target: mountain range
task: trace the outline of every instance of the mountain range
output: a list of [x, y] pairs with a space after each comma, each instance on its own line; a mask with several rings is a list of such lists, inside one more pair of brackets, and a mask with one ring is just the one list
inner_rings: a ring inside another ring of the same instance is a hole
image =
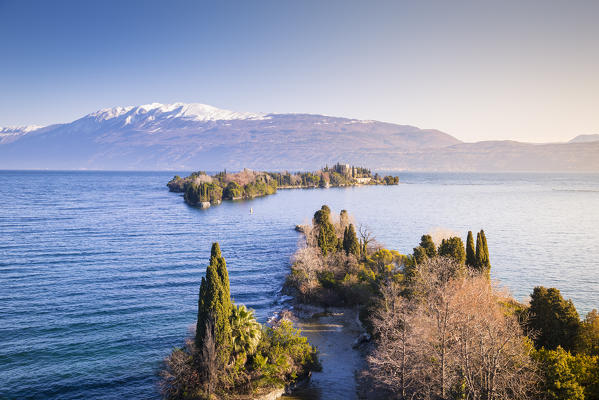
[[489, 141], [466, 143], [446, 133], [432, 129], [422, 129], [412, 126], [311, 114], [275, 114], [236, 112], [201, 104], [176, 103], [167, 105], [154, 103], [135, 107], [115, 107], [94, 112], [72, 122], [41, 127], [35, 126], [0, 128], [0, 169], [56, 169], [69, 170], [88, 169], [111, 170], [219, 170], [225, 168], [232, 170], [245, 168], [269, 170], [312, 170], [339, 161], [381, 170], [444, 171], [478, 171], [482, 172], [529, 171], [548, 172], [552, 171], [599, 172], [599, 135], [582, 135], [567, 143], [534, 144], [511, 141]]

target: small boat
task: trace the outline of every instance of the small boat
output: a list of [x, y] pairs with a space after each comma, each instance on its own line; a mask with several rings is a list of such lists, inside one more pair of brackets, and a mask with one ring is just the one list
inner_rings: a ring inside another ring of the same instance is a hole
[[250, 208], [250, 214], [253, 214], [253, 208]]

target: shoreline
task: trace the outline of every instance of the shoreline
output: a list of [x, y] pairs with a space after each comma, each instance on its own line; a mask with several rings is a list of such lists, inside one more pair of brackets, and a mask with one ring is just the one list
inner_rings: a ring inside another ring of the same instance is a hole
[[356, 307], [325, 307], [299, 303], [294, 300], [291, 309], [281, 312], [286, 317], [290, 314], [294, 325], [301, 330], [303, 336], [307, 337], [310, 343], [318, 348], [322, 370], [318, 372], [313, 372], [309, 381], [304, 385], [282, 396], [281, 399], [292, 400], [335, 399], [360, 399], [362, 390], [358, 376], [365, 365], [364, 352], [356, 345], [358, 337], [366, 332], [358, 318], [359, 312]]

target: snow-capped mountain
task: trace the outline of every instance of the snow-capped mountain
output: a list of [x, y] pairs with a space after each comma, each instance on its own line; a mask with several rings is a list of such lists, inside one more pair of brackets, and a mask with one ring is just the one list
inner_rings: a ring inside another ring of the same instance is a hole
[[506, 141], [498, 142], [463, 143], [448, 134], [433, 129], [420, 129], [412, 126], [310, 114], [269, 114], [229, 111], [202, 104], [165, 104], [154, 103], [133, 107], [118, 107], [99, 110], [69, 123], [38, 127], [15, 127], [0, 129], [0, 169], [86, 169], [139, 170], [218, 170], [224, 168], [231, 170], [244, 168], [282, 170], [309, 170], [339, 161], [380, 169], [463, 171], [541, 171], [554, 170], [577, 171], [599, 171], [599, 143], [583, 143], [536, 145]]
[[7, 143], [11, 142], [18, 139], [18, 137], [39, 129], [43, 126], [33, 125], [27, 126], [19, 126], [3, 127], [5, 128], [0, 127], [0, 144]]
[[244, 112], [237, 112], [221, 109], [208, 105], [197, 103], [186, 104], [186, 103], [163, 104], [157, 103], [153, 103], [135, 107], [131, 106], [127, 107], [118, 107], [103, 109], [87, 115], [99, 121], [115, 120], [122, 121], [126, 125], [134, 123], [151, 122], [159, 123], [171, 119], [177, 119], [193, 121], [210, 121], [233, 120], [262, 119], [266, 118], [264, 114]]

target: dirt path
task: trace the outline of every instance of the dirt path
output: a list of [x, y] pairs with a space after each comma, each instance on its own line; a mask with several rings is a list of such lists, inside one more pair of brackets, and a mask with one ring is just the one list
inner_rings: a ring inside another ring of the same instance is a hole
[[[346, 309], [337, 309], [314, 314], [304, 310], [299, 313], [301, 316], [296, 324], [308, 338], [311, 344], [317, 346], [320, 352], [320, 358], [322, 365], [322, 371], [313, 373], [310, 381], [306, 386], [297, 390], [291, 395], [282, 397], [287, 400], [337, 400], [349, 400], [358, 398], [355, 376], [355, 372], [361, 368], [363, 361], [358, 351], [352, 348], [354, 341], [359, 335], [363, 331], [358, 322], [355, 311]], [[313, 315], [307, 318], [303, 315]]]

